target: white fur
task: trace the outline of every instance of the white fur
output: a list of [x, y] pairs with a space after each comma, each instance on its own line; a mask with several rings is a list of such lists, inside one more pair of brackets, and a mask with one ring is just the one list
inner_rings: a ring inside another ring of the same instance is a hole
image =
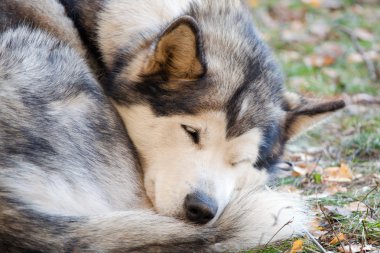
[[222, 243], [215, 244], [213, 250], [217, 252], [233, 252], [258, 246], [259, 245], [265, 245], [266, 243], [280, 240], [288, 238], [292, 236], [300, 235], [304, 233], [311, 221], [312, 216], [308, 208], [300, 197], [292, 194], [275, 192], [271, 190], [255, 190], [251, 187], [247, 187], [235, 195], [217, 224], [219, 227], [229, 227], [229, 221], [233, 221], [237, 230], [233, 231], [234, 237]]
[[[136, 146], [141, 157], [144, 171], [144, 181], [147, 194], [158, 212], [169, 215], [183, 215], [183, 205], [186, 195], [200, 190], [215, 199], [219, 207], [217, 217], [223, 210], [230, 200], [233, 190], [239, 188], [248, 182], [263, 186], [267, 177], [266, 173], [254, 169], [252, 165], [257, 158], [261, 137], [261, 131], [255, 128], [236, 138], [226, 139], [226, 118], [225, 113], [212, 111], [194, 115], [179, 115], [163, 117], [158, 117], [146, 106], [135, 106], [125, 107], [116, 105]], [[200, 145], [195, 144], [180, 125], [187, 125], [200, 131]]]

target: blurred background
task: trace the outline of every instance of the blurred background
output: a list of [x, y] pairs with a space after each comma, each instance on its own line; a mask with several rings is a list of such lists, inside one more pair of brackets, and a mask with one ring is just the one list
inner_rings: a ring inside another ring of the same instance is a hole
[[[339, 97], [344, 98], [348, 106], [325, 122], [292, 142], [287, 148], [286, 159], [294, 165], [285, 171], [277, 184], [280, 190], [299, 193], [310, 202], [313, 210], [317, 215], [310, 236], [271, 245], [271, 243], [251, 252], [374, 252], [380, 253], [380, 67], [380, 0], [287, 0], [283, 1], [269, 0], [248, 0], [256, 25], [262, 37], [273, 49], [275, 55], [282, 66], [288, 89], [310, 96], [328, 98]], [[319, 243], [312, 243], [311, 235]]]

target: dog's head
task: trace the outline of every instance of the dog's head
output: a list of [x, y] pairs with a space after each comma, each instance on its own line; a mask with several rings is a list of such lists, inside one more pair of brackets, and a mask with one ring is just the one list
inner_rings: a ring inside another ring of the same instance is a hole
[[286, 141], [328, 114], [344, 106], [343, 101], [334, 101], [322, 102], [311, 100], [284, 91], [281, 75], [267, 48], [256, 36], [249, 17], [243, 15], [237, 16], [235, 21], [229, 17], [212, 21], [212, 13], [200, 18], [195, 15], [181, 17], [171, 23], [154, 39], [129, 58], [128, 66], [124, 66], [115, 77], [109, 90], [123, 119], [140, 156], [143, 169], [146, 192], [158, 213], [180, 217], [186, 217], [191, 221], [203, 224], [217, 218], [229, 201], [233, 192], [247, 184], [264, 185], [270, 170], [278, 163]]

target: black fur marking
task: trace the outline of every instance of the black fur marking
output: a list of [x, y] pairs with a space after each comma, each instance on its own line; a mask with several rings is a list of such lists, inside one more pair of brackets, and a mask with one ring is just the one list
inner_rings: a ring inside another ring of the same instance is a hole
[[130, 84], [125, 80], [118, 80], [119, 75], [121, 74], [123, 70], [127, 68], [130, 62], [134, 55], [129, 52], [128, 48], [122, 48], [124, 49], [119, 49], [116, 55], [115, 59], [110, 68], [106, 73], [104, 79], [101, 81], [107, 95], [111, 97], [115, 100], [120, 102], [124, 101], [127, 96], [126, 94], [129, 94], [128, 87]]
[[59, 0], [64, 7], [68, 16], [73, 20], [74, 24], [78, 30], [81, 39], [86, 46], [91, 50], [88, 51], [93, 54], [99, 65], [103, 69], [105, 69], [105, 65], [102, 60], [102, 56], [99, 47], [97, 43], [97, 36], [96, 32], [97, 24], [95, 23], [97, 14], [102, 10], [103, 6], [103, 0], [80, 0], [82, 1], [74, 0]]
[[[262, 142], [260, 146], [259, 151], [258, 159], [254, 165], [255, 168], [262, 169], [266, 169], [270, 172], [273, 172], [275, 170], [275, 166], [279, 160], [282, 154], [285, 142], [282, 137], [281, 128], [276, 124], [278, 123], [274, 123], [264, 129]], [[277, 148], [277, 150], [274, 149]]]
[[[22, 157], [23, 160], [28, 161], [41, 166], [46, 167], [43, 160], [55, 155], [57, 154], [53, 147], [49, 141], [32, 132], [25, 127], [21, 127], [17, 129], [15, 126], [10, 126], [5, 122], [0, 122], [1, 129], [5, 129], [1, 141], [5, 141], [4, 142], [0, 156], [3, 161], [5, 165], [8, 160], [12, 161], [12, 157], [17, 156]], [[8, 125], [9, 129], [13, 130], [6, 130]]]
[[[201, 110], [202, 107], [203, 97], [210, 84], [205, 77], [197, 81], [182, 81], [177, 84], [180, 89], [171, 89], [166, 86], [166, 82], [163, 80], [161, 75], [147, 77], [142, 83], [138, 83], [132, 84], [132, 92], [123, 94], [124, 96], [118, 102], [130, 104], [146, 104], [146, 103], [150, 104], [152, 109], [157, 116], [161, 116], [177, 114], [194, 114]], [[133, 96], [129, 95], [131, 94], [136, 94]]]

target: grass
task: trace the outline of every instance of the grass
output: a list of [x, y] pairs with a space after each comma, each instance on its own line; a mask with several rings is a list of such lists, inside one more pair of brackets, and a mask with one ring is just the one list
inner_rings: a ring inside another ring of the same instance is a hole
[[[380, 26], [376, 20], [380, 14], [380, 6], [375, 1], [355, 0], [342, 0], [341, 5], [334, 9], [325, 8], [317, 4], [330, 1], [313, 1], [291, 0], [281, 1], [270, 0], [266, 1], [255, 1], [254, 15], [255, 21], [265, 40], [270, 44], [283, 68], [286, 77], [288, 89], [311, 96], [332, 97], [343, 96], [352, 97], [363, 92], [373, 96], [380, 96], [380, 82], [372, 80], [366, 64], [361, 60], [354, 42], [347, 32], [364, 31], [362, 38], [358, 37], [357, 42], [365, 52], [371, 52], [376, 55], [370, 61], [380, 69]], [[279, 179], [278, 187], [290, 186], [308, 198], [317, 215], [317, 219], [325, 234], [319, 237], [318, 241], [327, 251], [338, 252], [340, 243], [334, 244], [329, 243], [336, 233], [343, 233], [346, 237], [343, 243], [347, 245], [369, 244], [373, 246], [372, 252], [380, 252], [380, 105], [359, 105], [350, 106], [323, 125], [312, 130], [299, 138], [288, 147], [288, 157], [295, 154], [307, 154], [321, 169], [332, 166], [336, 166], [343, 162], [351, 168], [355, 176], [351, 182], [332, 184], [324, 182], [322, 172], [317, 170], [301, 177], [289, 176]], [[289, 252], [296, 238], [274, 243], [252, 250], [248, 253], [266, 253]], [[333, 51], [341, 51], [331, 62], [317, 66], [309, 63], [307, 59], [324, 54], [328, 44], [333, 45]], [[329, 211], [326, 207], [333, 206], [344, 209], [349, 205], [359, 202], [368, 206], [367, 211], [351, 211], [343, 215], [337, 211]], [[302, 252], [322, 252], [307, 238], [301, 238], [304, 242]], [[315, 198], [311, 196], [323, 193], [331, 186], [338, 186], [345, 190]], [[310, 154], [309, 150], [314, 148], [320, 151]], [[327, 29], [323, 35], [316, 34], [323, 29]]]
[[[346, 28], [351, 31], [359, 29], [364, 29], [373, 36], [373, 41], [358, 40], [360, 45], [366, 51], [376, 50], [380, 40], [380, 26], [376, 25], [375, 17], [380, 8], [375, 5], [359, 6], [365, 10], [354, 12], [356, 5], [351, 3], [357, 1], [345, 1], [340, 10], [334, 11], [324, 8], [313, 8], [299, 0], [292, 1], [261, 1], [254, 12], [257, 25], [263, 33], [264, 37], [273, 48], [281, 63], [288, 79], [288, 89], [324, 96], [338, 95], [344, 92], [349, 94], [364, 93], [379, 95], [379, 87], [370, 80], [366, 66], [363, 62], [356, 63], [349, 60], [350, 55], [356, 53], [352, 40], [342, 29]], [[342, 54], [331, 65], [320, 68], [307, 65], [304, 61], [305, 56], [310, 56], [317, 52], [322, 45], [327, 43], [334, 43], [342, 50]], [[316, 36], [310, 31], [315, 24], [323, 24], [328, 30], [325, 36], [321, 37]], [[273, 13], [273, 9], [279, 9], [290, 16], [288, 21], [284, 18], [277, 20], [275, 11], [270, 17], [268, 13]], [[283, 39], [285, 32], [289, 32], [296, 37], [291, 41]], [[277, 21], [277, 25], [272, 23], [268, 28], [267, 19]], [[299, 20], [292, 18], [292, 15], [301, 15]], [[268, 18], [262, 18], [264, 14]], [[301, 38], [297, 42], [297, 36]], [[335, 73], [331, 77], [331, 71]]]

